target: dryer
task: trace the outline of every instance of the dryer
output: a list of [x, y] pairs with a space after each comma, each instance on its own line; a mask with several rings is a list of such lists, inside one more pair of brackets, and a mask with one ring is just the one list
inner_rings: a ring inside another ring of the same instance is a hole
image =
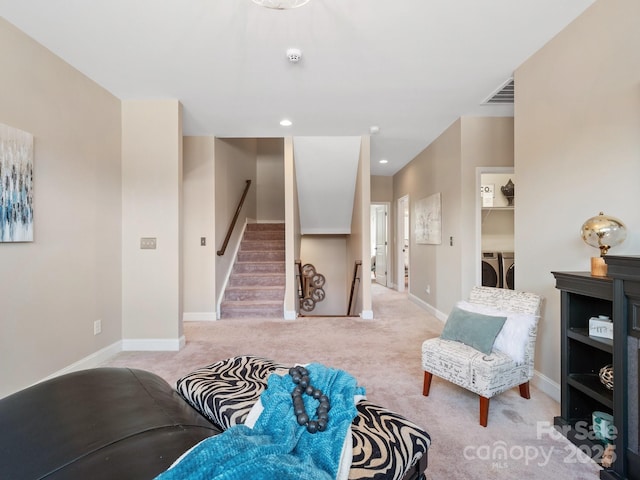
[[513, 252], [502, 252], [500, 256], [501, 256], [502, 271], [502, 277], [503, 287], [510, 289], [515, 289], [515, 258]]
[[503, 284], [502, 260], [500, 252], [482, 252], [482, 260], [481, 264], [482, 270], [482, 286], [485, 286], [502, 288]]

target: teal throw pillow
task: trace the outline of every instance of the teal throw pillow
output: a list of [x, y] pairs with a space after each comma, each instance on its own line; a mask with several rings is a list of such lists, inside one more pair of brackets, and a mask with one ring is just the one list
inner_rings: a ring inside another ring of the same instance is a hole
[[471, 312], [454, 307], [449, 316], [441, 335], [441, 339], [456, 341], [463, 343], [487, 355], [491, 354], [494, 342], [496, 338], [503, 326], [507, 318], [503, 316], [492, 316]]

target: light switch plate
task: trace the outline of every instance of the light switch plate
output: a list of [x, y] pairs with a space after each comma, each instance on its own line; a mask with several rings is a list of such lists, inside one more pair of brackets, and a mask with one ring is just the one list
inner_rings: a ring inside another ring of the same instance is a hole
[[142, 237], [140, 240], [140, 249], [156, 249], [156, 238], [154, 237]]

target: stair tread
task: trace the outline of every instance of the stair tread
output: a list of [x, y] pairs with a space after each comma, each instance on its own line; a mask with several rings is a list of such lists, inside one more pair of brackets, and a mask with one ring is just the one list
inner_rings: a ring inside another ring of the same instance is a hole
[[244, 276], [242, 277], [248, 276], [252, 277], [255, 276], [257, 277], [262, 276], [266, 277], [271, 276], [283, 276], [286, 274], [282, 272], [272, 272], [274, 273], [266, 272], [235, 272], [234, 271], [233, 276]]
[[269, 224], [249, 224], [241, 242], [231, 275], [220, 306], [222, 318], [245, 317], [282, 317], [285, 287], [286, 244], [284, 236], [284, 224], [271, 224], [276, 227], [271, 229]]
[[[261, 260], [263, 261], [257, 260], [239, 260], [235, 263], [271, 263], [279, 265], [281, 265], [285, 262], [282, 260]], [[260, 253], [258, 252], [250, 252], [253, 253]]]
[[[239, 260], [235, 262], [238, 263], [271, 263], [280, 265], [284, 263], [284, 261], [282, 260], [249, 260], [251, 261], [245, 260]], [[253, 253], [260, 253], [258, 252], [250, 252]]]
[[281, 290], [286, 287], [283, 285], [246, 285], [227, 286], [227, 290]]
[[283, 301], [281, 300], [225, 300], [221, 301], [223, 305], [232, 306], [254, 306], [275, 305], [282, 305]]

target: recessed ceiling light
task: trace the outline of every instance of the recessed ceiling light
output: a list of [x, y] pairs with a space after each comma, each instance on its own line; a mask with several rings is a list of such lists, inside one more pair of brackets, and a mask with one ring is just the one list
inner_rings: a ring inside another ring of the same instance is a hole
[[292, 125], [292, 121], [287, 119], [284, 119], [280, 121], [280, 125], [283, 126], [287, 127]]
[[388, 160], [384, 159], [383, 159], [378, 162], [382, 164], [387, 164], [388, 162]]

